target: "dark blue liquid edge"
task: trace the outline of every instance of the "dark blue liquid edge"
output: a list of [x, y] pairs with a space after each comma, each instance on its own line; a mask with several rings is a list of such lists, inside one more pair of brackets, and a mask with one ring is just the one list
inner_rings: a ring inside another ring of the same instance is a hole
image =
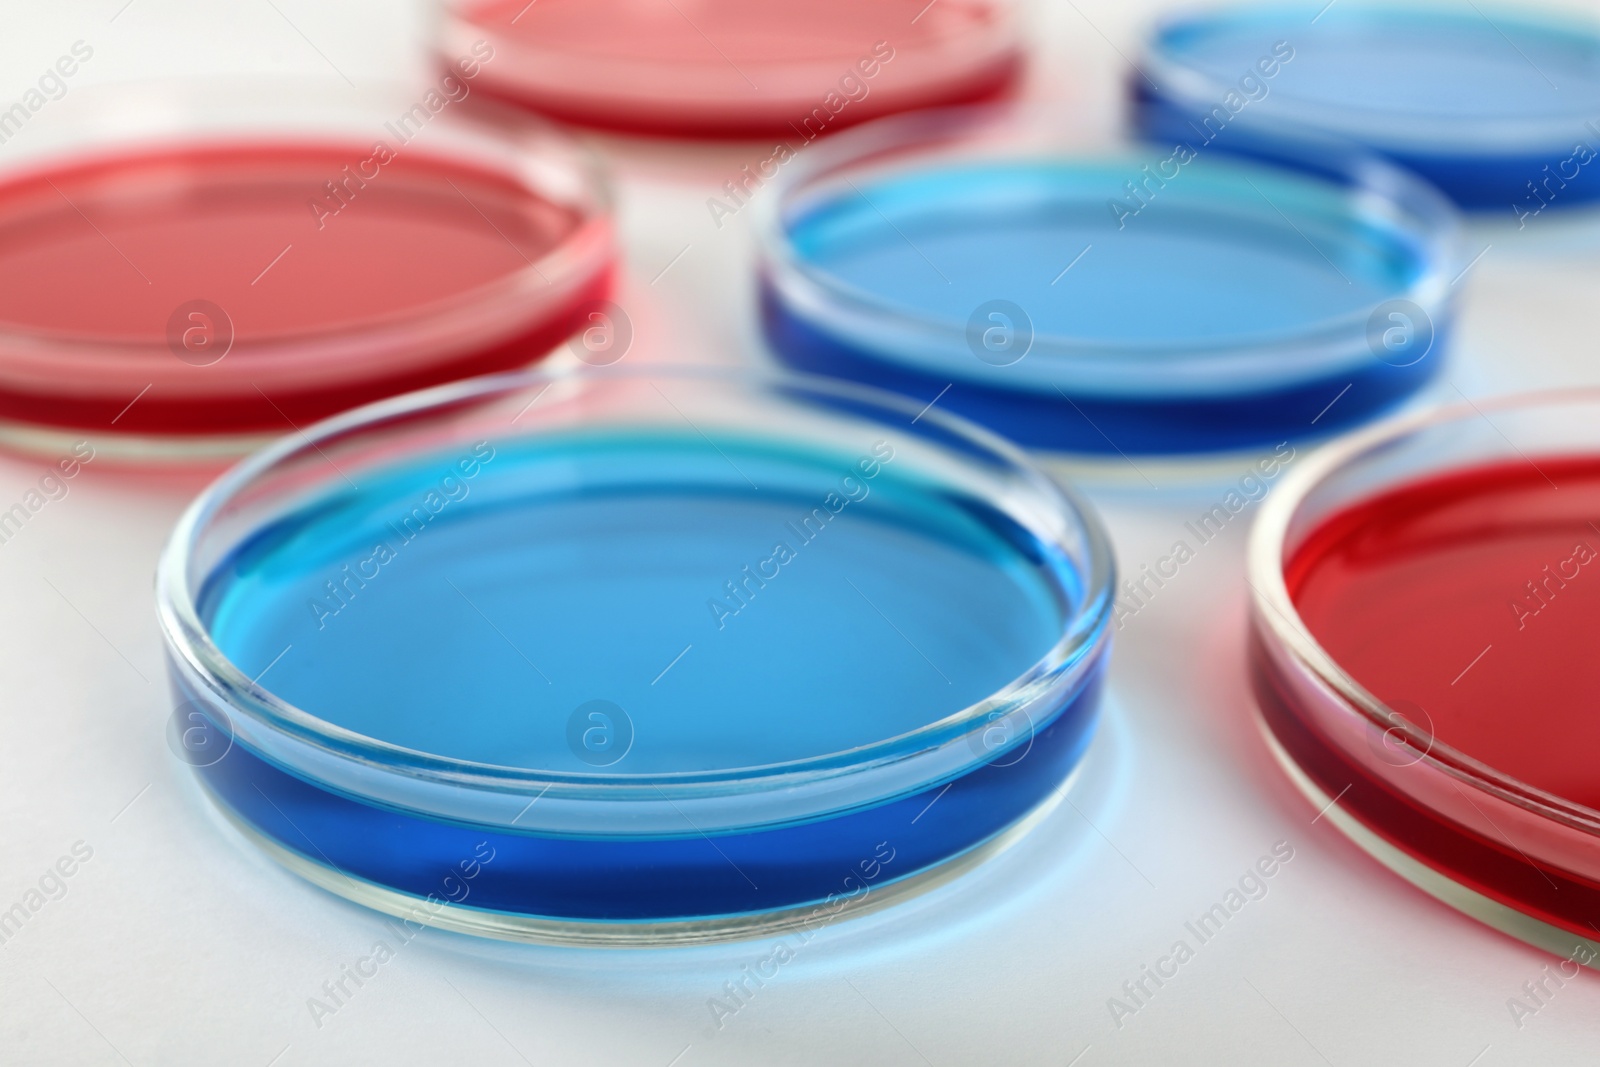
[[[877, 887], [918, 873], [979, 846], [1022, 818], [1047, 798], [1077, 766], [1094, 732], [1105, 660], [1104, 644], [1084, 680], [1048, 723], [989, 762], [954, 778], [875, 806], [754, 832], [665, 837], [606, 838], [538, 835], [431, 818], [366, 802], [309, 781], [237, 742], [217, 764], [195, 769], [214, 797], [254, 830], [313, 863], [423, 899], [431, 897], [482, 910], [571, 921], [628, 923], [708, 919], [800, 907], [850, 893], [867, 880]], [[197, 700], [177, 682], [179, 701]]]
[[1083, 394], [999, 389], [919, 372], [882, 358], [789, 312], [768, 279], [761, 280], [761, 317], [767, 342], [782, 362], [798, 370], [875, 385], [926, 402], [948, 388], [938, 405], [988, 427], [1027, 448], [1099, 455], [1138, 454], [1175, 455], [1248, 448], [1325, 435], [1366, 422], [1401, 403], [1425, 384], [1440, 367], [1448, 333], [1441, 329], [1428, 356], [1408, 367], [1396, 367], [1375, 359], [1364, 369], [1305, 381], [1290, 388], [1178, 399], [1152, 398], [1107, 398]]

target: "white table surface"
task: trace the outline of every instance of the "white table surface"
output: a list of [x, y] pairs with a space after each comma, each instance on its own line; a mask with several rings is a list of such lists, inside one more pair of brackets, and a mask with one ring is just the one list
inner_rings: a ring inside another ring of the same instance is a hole
[[[1118, 637], [1104, 727], [1073, 798], [1020, 845], [967, 877], [905, 905], [826, 928], [718, 1030], [707, 1002], [769, 949], [761, 942], [692, 949], [599, 952], [497, 944], [429, 930], [415, 938], [319, 1027], [307, 1001], [388, 933], [379, 916], [308, 886], [242, 845], [202, 804], [163, 736], [171, 709], [152, 606], [152, 568], [167, 531], [197, 484], [181, 477], [135, 476], [93, 465], [0, 550], [0, 911], [19, 899], [80, 840], [94, 854], [0, 951], [0, 1063], [289, 1065], [318, 1063], [751, 1064], [1389, 1064], [1447, 1067], [1595, 1062], [1600, 978], [1585, 973], [1518, 1026], [1506, 1002], [1556, 960], [1465, 918], [1399, 880], [1320, 821], [1272, 763], [1258, 734], [1244, 671], [1243, 521], [1205, 548]], [[4, 0], [0, 37], [0, 105], [20, 96], [44, 68], [81, 38], [96, 50], [73, 85], [156, 73], [270, 71], [366, 78], [421, 71], [429, 17], [416, 6], [383, 0], [242, 0], [220, 5], [191, 0]], [[768, 145], [681, 146], [596, 138], [618, 169], [626, 273], [618, 297], [638, 331], [629, 360], [762, 361], [750, 296], [748, 212], [715, 227], [704, 202], [740, 164], [766, 158]], [[1444, 397], [1600, 380], [1594, 349], [1600, 245], [1552, 226], [1473, 234], [1489, 250], [1464, 280], [1466, 303]], [[1148, 14], [1144, 4], [1056, 0], [1039, 12], [1029, 94], [1077, 108], [1113, 106]], [[1231, 477], [1178, 479], [1157, 492], [1136, 481], [1091, 488], [1127, 568], [1155, 559]], [[1292, 844], [1295, 857], [1135, 1015], [1114, 1023], [1106, 1002], [1159, 956], [1275, 842]], [[0, 505], [16, 500], [42, 473], [43, 461], [0, 457]]]

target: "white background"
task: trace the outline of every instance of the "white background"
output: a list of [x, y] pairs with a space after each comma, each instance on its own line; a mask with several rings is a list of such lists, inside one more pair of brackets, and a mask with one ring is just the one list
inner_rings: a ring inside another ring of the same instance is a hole
[[[1082, 785], [1025, 843], [954, 885], [887, 912], [834, 925], [809, 945], [717, 1032], [706, 1001], [768, 950], [761, 942], [686, 950], [594, 952], [496, 944], [430, 931], [416, 938], [319, 1028], [306, 1001], [387, 933], [377, 916], [305, 885], [239, 843], [204, 809], [163, 738], [170, 705], [152, 607], [151, 573], [166, 532], [198, 485], [190, 478], [120, 473], [95, 464], [0, 551], [0, 909], [8, 907], [80, 839], [94, 856], [0, 953], [0, 1063], [242, 1064], [363, 1063], [868, 1064], [1407, 1064], [1413, 1067], [1594, 1062], [1600, 979], [1587, 973], [1517, 1027], [1506, 1002], [1554, 959], [1479, 925], [1412, 889], [1345, 841], [1287, 784], [1260, 742], [1244, 675], [1243, 521], [1205, 548], [1118, 637], [1105, 725]], [[6, 3], [0, 21], [0, 103], [15, 99], [78, 38], [96, 51], [75, 83], [161, 73], [266, 70], [363, 79], [424, 71], [425, 12], [385, 0], [234, 0], [226, 4], [157, 0]], [[693, 146], [597, 139], [617, 167], [626, 271], [618, 297], [638, 331], [629, 360], [762, 361], [753, 319], [746, 212], [716, 229], [704, 202], [741, 165], [767, 156], [765, 144]], [[1600, 379], [1592, 353], [1599, 260], [1589, 239], [1547, 214], [1543, 233], [1480, 229], [1468, 254], [1491, 247], [1463, 281], [1465, 309], [1443, 397]], [[1114, 108], [1148, 14], [1143, 5], [1060, 1], [1038, 12], [1028, 93], [1076, 108]], [[1130, 478], [1092, 488], [1128, 570], [1155, 559], [1246, 465], [1211, 480], [1161, 473], [1159, 493]], [[1295, 859], [1136, 1015], [1115, 1027], [1106, 1003], [1278, 841], [1291, 842]], [[0, 457], [0, 505], [13, 503], [43, 473], [43, 461]]]

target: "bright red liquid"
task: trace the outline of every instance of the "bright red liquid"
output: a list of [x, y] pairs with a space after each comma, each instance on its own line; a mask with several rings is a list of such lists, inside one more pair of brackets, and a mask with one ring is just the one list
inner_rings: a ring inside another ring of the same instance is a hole
[[1296, 553], [1285, 572], [1290, 594], [1313, 637], [1365, 688], [1449, 746], [1540, 789], [1600, 809], [1600, 710], [1600, 653], [1600, 458], [1580, 457], [1474, 468], [1401, 487], [1326, 519]]
[[[484, 86], [562, 117], [593, 124], [657, 131], [791, 136], [831, 92], [839, 110], [822, 112], [828, 130], [893, 110], [974, 100], [1001, 90], [1016, 73], [1018, 54], [1003, 8], [989, 0], [807, 0], [537, 0], [486, 0], [466, 6], [465, 19], [495, 42], [496, 54], [481, 67]], [[800, 131], [802, 140], [822, 130]]]
[[[574, 287], [570, 278], [549, 281], [556, 298], [506, 296], [517, 275], [594, 222], [489, 172], [446, 164], [404, 147], [379, 167], [371, 147], [282, 147], [155, 153], [60, 170], [0, 187], [0, 417], [36, 423], [143, 433], [219, 433], [283, 429], [397, 392], [530, 362], [571, 332], [582, 304], [601, 294], [605, 265]], [[199, 298], [216, 303], [233, 322], [233, 349], [215, 366], [191, 366], [169, 351], [168, 325], [175, 308]], [[478, 306], [505, 323], [491, 338], [433, 341], [425, 352], [404, 337], [429, 316]], [[358, 340], [290, 375], [262, 354], [315, 346], [333, 334]], [[359, 340], [386, 331], [399, 339], [390, 349]], [[329, 196], [328, 181], [344, 183], [344, 202]], [[74, 353], [99, 352], [91, 370]], [[363, 181], [347, 180], [345, 167], [370, 175]], [[106, 344], [125, 356], [106, 364]]]

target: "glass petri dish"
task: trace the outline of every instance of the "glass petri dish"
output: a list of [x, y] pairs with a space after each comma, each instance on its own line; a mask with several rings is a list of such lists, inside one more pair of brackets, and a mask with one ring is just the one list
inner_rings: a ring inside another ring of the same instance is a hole
[[1591, 922], [1600, 904], [1600, 782], [1589, 758], [1599, 737], [1592, 705], [1600, 670], [1590, 651], [1600, 614], [1600, 584], [1591, 577], [1600, 542], [1600, 390], [1586, 389], [1479, 401], [1433, 411], [1358, 435], [1312, 455], [1264, 504], [1248, 550], [1254, 596], [1250, 661], [1268, 743], [1295, 783], [1329, 819], [1373, 855], [1430, 893], [1491, 925], [1562, 955], [1600, 942]]
[[9, 142], [0, 165], [0, 441], [45, 449], [86, 436], [131, 458], [179, 458], [240, 453], [265, 439], [361, 403], [469, 375], [528, 364], [566, 337], [608, 288], [614, 255], [608, 193], [588, 154], [555, 129], [506, 109], [464, 105], [471, 84], [455, 78], [448, 89], [376, 90], [267, 83], [112, 86], [75, 91]]
[[649, 133], [725, 136], [779, 135], [806, 143], [820, 134], [867, 118], [911, 108], [968, 102], [1001, 93], [1014, 82], [1022, 57], [1013, 0], [827, 0], [798, 6], [773, 0], [501, 0], [456, 0], [450, 9], [442, 54], [447, 63], [472, 54], [487, 54], [482, 75], [484, 88], [556, 117], [586, 124]]
[[1591, 121], [1600, 110], [1600, 26], [1574, 16], [1499, 7], [1459, 10], [1423, 5], [1278, 3], [1180, 16], [1159, 24], [1146, 44], [1141, 77], [1129, 82], [1139, 126], [1152, 137], [1270, 147], [1280, 136], [1316, 131], [1356, 140], [1425, 177], [1465, 208], [1514, 216], [1522, 223], [1547, 207], [1566, 208], [1600, 198], [1600, 178], [1589, 164], [1600, 150], [1600, 137]]
[[1319, 145], [1300, 146], [1309, 171], [1218, 152], [1185, 153], [1171, 144], [1125, 140], [1049, 113], [981, 107], [895, 117], [843, 134], [791, 164], [759, 227], [764, 331], [776, 358], [793, 367], [891, 388], [989, 425], [1030, 448], [1095, 455], [1179, 454], [1243, 449], [1352, 426], [1400, 402], [1427, 382], [1440, 364], [1451, 319], [1451, 265], [1459, 258], [1456, 214], [1438, 193], [1383, 162]]
[[818, 380], [668, 371], [552, 376], [530, 372], [476, 379], [364, 407], [279, 442], [228, 473], [192, 504], [160, 562], [157, 598], [177, 702], [170, 740], [222, 814], [271, 856], [331, 892], [416, 921], [499, 938], [596, 945], [667, 944], [813, 927], [939, 883], [1011, 843], [1059, 800], [1091, 737], [1107, 648], [1113, 560], [1097, 519], [996, 436], [891, 395]]

